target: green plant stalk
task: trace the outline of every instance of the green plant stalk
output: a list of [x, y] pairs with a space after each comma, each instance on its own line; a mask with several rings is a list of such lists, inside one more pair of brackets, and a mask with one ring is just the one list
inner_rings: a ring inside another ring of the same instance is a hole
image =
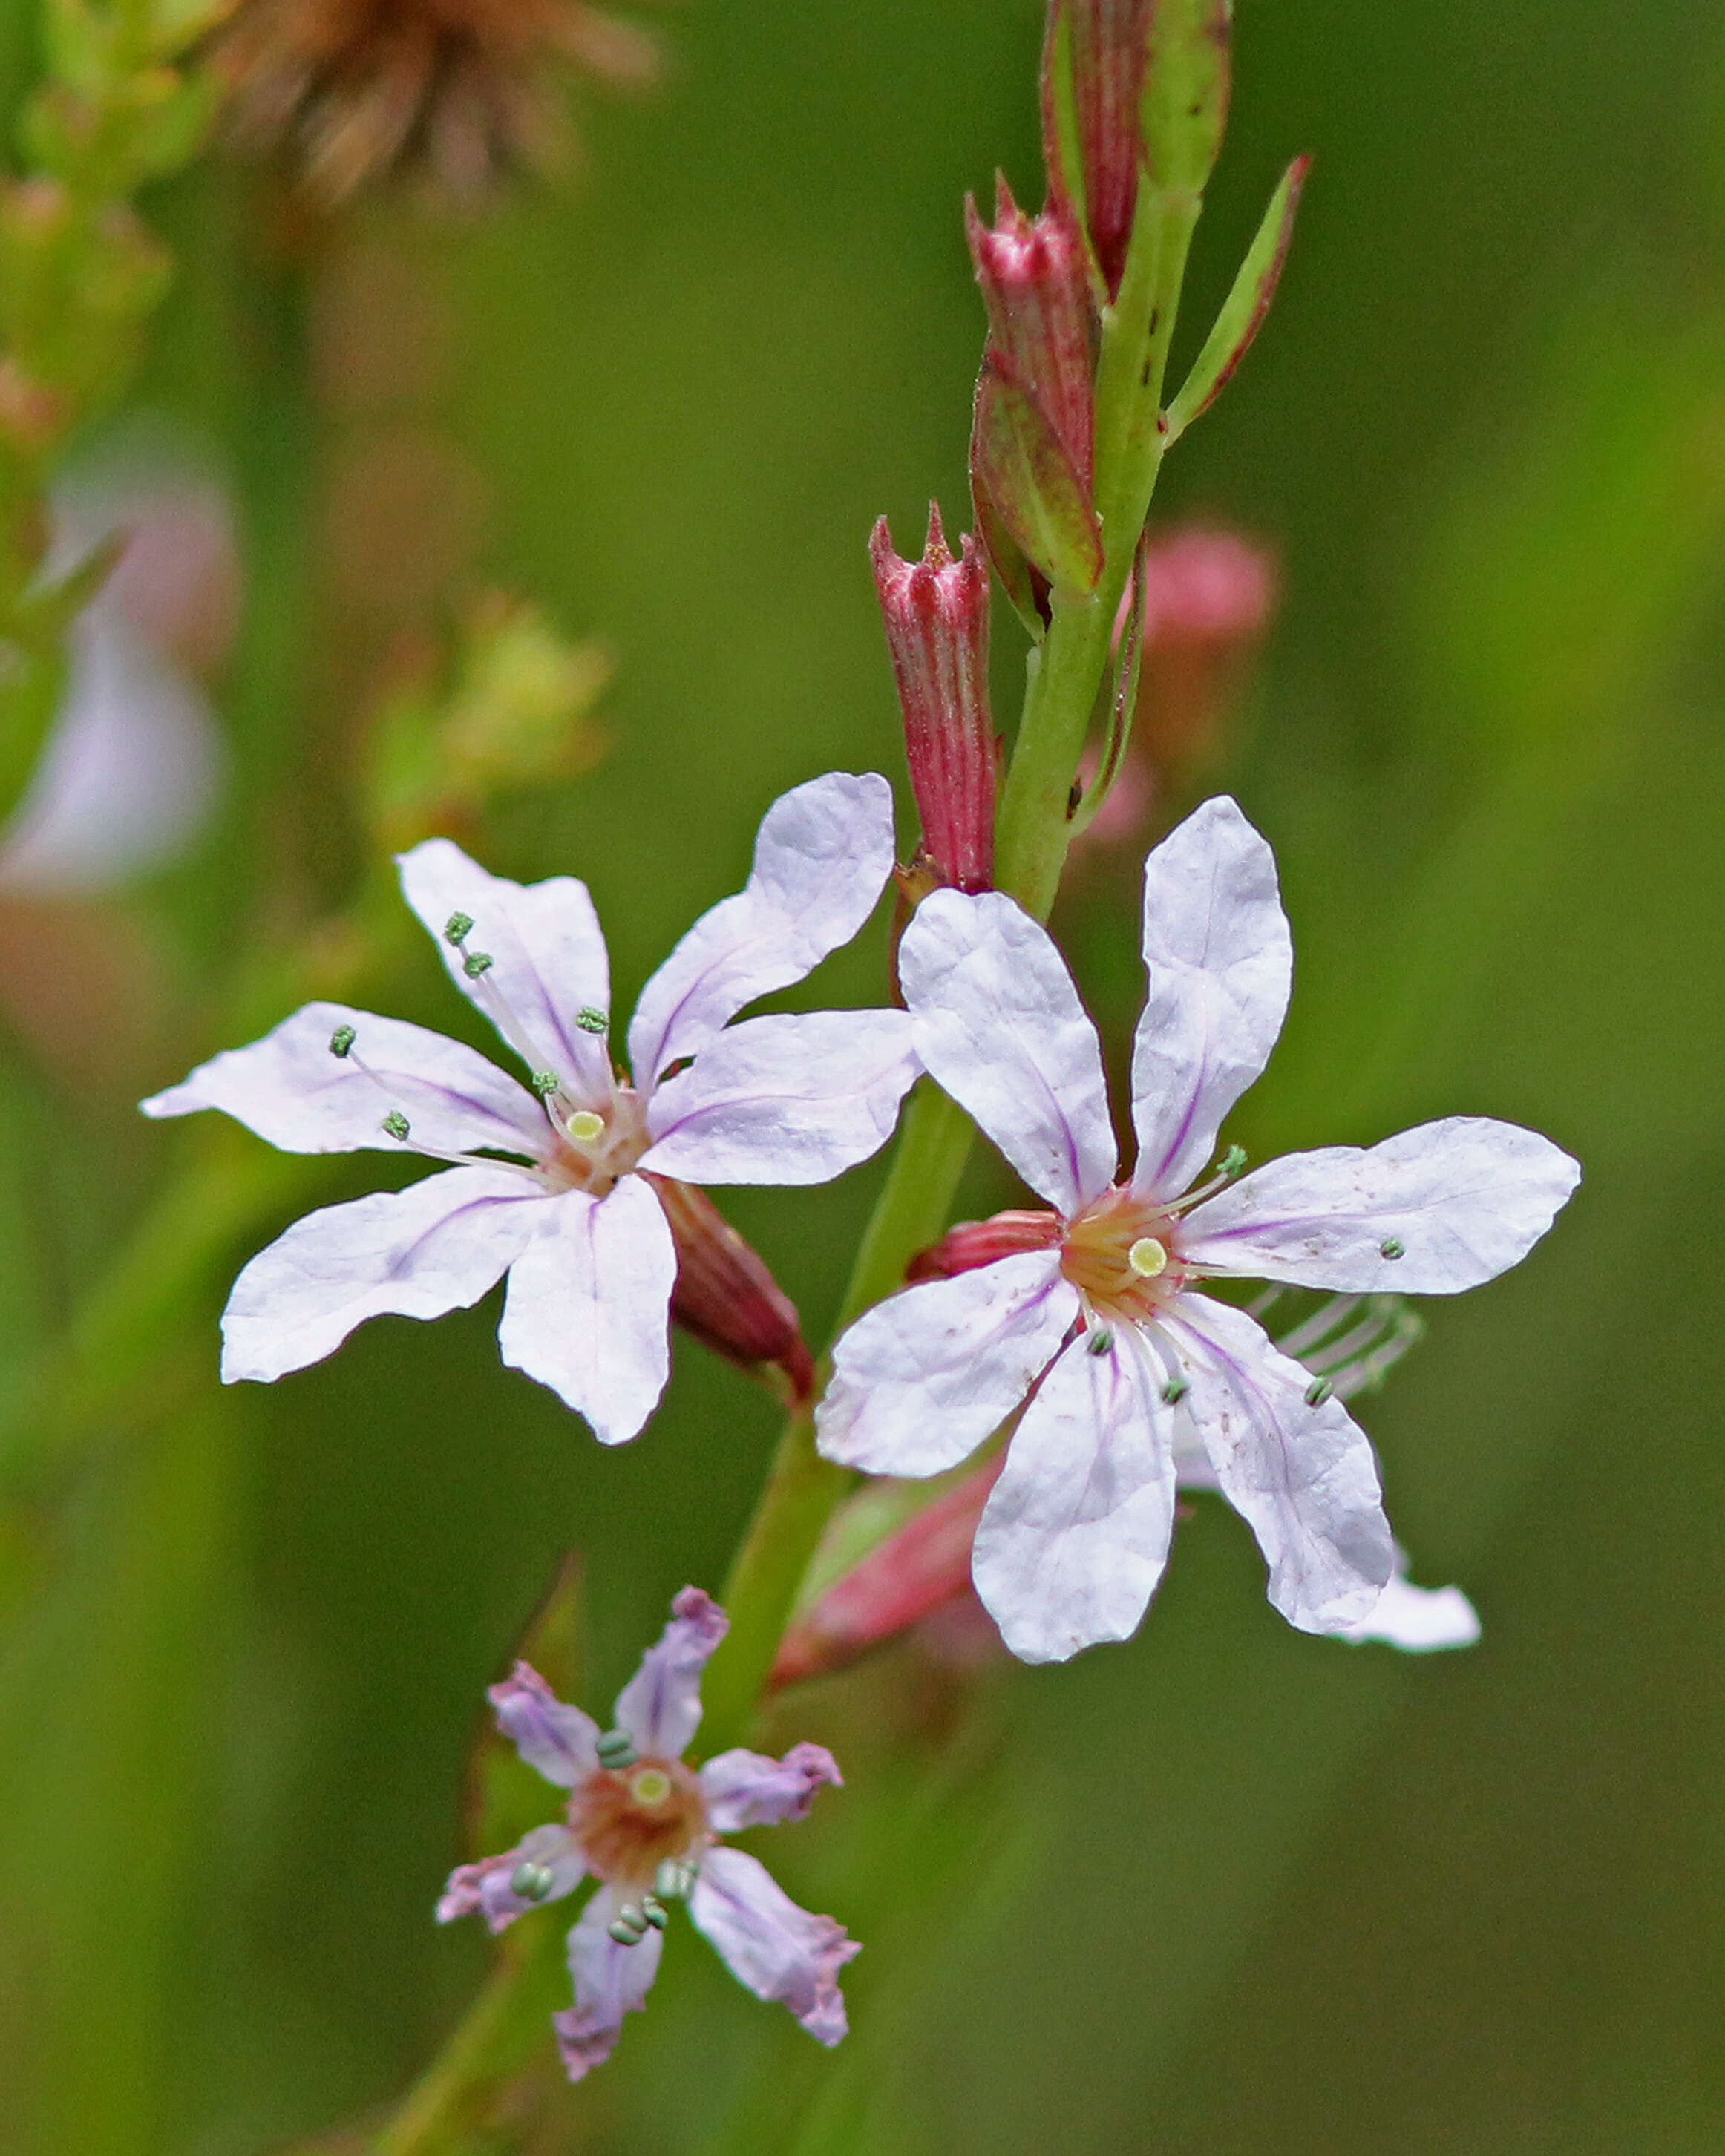
[[[1072, 784], [1111, 654], [1113, 629], [1160, 465], [1163, 441], [1157, 413], [1198, 199], [1157, 191], [1147, 183], [1118, 300], [1105, 317], [1097, 380], [1098, 500], [1105, 540], [1104, 574], [1092, 593], [1055, 592], [1048, 635], [1030, 657], [1024, 704], [997, 829], [997, 885], [1040, 921], [1049, 916], [1069, 846]], [[812, 1415], [805, 1408], [790, 1417], [723, 1592], [732, 1628], [711, 1665], [706, 1684], [706, 1743], [716, 1751], [743, 1740], [808, 1566], [835, 1507], [854, 1485], [855, 1476], [818, 1455]], [[975, 1132], [968, 1117], [927, 1079], [911, 1096], [890, 1172], [860, 1247], [838, 1329], [901, 1283], [906, 1263], [943, 1231]]]

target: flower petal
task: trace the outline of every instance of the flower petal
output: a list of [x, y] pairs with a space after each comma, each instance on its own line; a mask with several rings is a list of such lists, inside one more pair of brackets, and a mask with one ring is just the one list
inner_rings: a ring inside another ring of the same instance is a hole
[[581, 1709], [559, 1701], [540, 1674], [525, 1661], [517, 1661], [510, 1676], [488, 1691], [501, 1732], [512, 1742], [522, 1759], [550, 1783], [571, 1789], [597, 1769], [597, 1725]]
[[[537, 1156], [546, 1145], [548, 1127], [542, 1108], [527, 1091], [475, 1050], [427, 1029], [334, 1004], [320, 1002], [304, 1007], [256, 1043], [217, 1055], [179, 1084], [140, 1103], [146, 1116], [168, 1118], [211, 1108], [224, 1111], [281, 1150], [310, 1154], [368, 1148], [399, 1152], [403, 1143], [384, 1131], [383, 1117], [394, 1109], [407, 1116], [413, 1142], [449, 1152], [485, 1147]], [[330, 1045], [340, 1029], [352, 1029], [354, 1040], [347, 1055], [336, 1055]]]
[[840, 2041], [848, 2029], [837, 1971], [861, 1949], [832, 1917], [807, 1912], [789, 1900], [756, 1858], [722, 1845], [710, 1851], [704, 1859], [690, 1902], [692, 1921], [710, 1939], [737, 1979], [762, 1999], [782, 2001], [815, 2040], [830, 2047]]
[[1353, 1643], [1383, 1642], [1406, 1652], [1425, 1652], [1467, 1647], [1476, 1644], [1481, 1634], [1481, 1622], [1468, 1597], [1455, 1585], [1433, 1590], [1420, 1588], [1408, 1577], [1404, 1562], [1398, 1552], [1396, 1569], [1369, 1614], [1339, 1635]]
[[543, 1196], [521, 1173], [505, 1168], [475, 1166], [436, 1173], [396, 1194], [377, 1194], [306, 1215], [250, 1261], [237, 1278], [223, 1317], [222, 1380], [270, 1381], [324, 1358], [364, 1320], [385, 1312], [427, 1319], [475, 1303], [493, 1286], [532, 1236]]
[[698, 921], [646, 984], [629, 1031], [629, 1053], [637, 1089], [648, 1093], [673, 1064], [698, 1054], [741, 1009], [758, 997], [800, 980], [824, 957], [854, 937], [869, 918], [893, 865], [894, 846], [891, 788], [880, 774], [832, 773], [791, 790], [771, 807], [759, 828], [750, 877], [742, 891], [717, 904]]
[[1209, 1297], [1187, 1292], [1178, 1298], [1163, 1324], [1185, 1356], [1190, 1389], [1183, 1404], [1199, 1429], [1223, 1494], [1250, 1525], [1270, 1568], [1269, 1599], [1288, 1620], [1303, 1631], [1341, 1632], [1371, 1613], [1392, 1573], [1394, 1556], [1370, 1441], [1333, 1395], [1312, 1401], [1312, 1378], [1302, 1365], [1278, 1352], [1253, 1318]]
[[567, 2073], [572, 2082], [608, 2058], [617, 2041], [625, 2013], [642, 2008], [659, 1969], [663, 1934], [650, 1927], [637, 1944], [624, 1947], [610, 1937], [608, 1928], [627, 1898], [620, 1889], [606, 1885], [592, 1896], [567, 1939], [567, 1959], [575, 1991], [575, 2005], [553, 2015], [553, 2025]]
[[644, 1654], [637, 1672], [617, 1698], [614, 1711], [616, 1726], [631, 1738], [639, 1753], [657, 1758], [680, 1758], [692, 1739], [701, 1717], [701, 1678], [706, 1663], [729, 1628], [725, 1611], [701, 1590], [689, 1585], [675, 1597], [672, 1616], [658, 1642]]
[[669, 1373], [669, 1306], [677, 1267], [670, 1228], [649, 1183], [627, 1175], [602, 1199], [573, 1190], [543, 1200], [536, 1233], [512, 1265], [499, 1339], [504, 1361], [552, 1390], [588, 1420], [601, 1443], [617, 1444], [634, 1437], [655, 1408]]
[[[587, 886], [574, 878], [562, 875], [526, 886], [487, 873], [447, 838], [427, 840], [398, 859], [406, 899], [436, 942], [452, 977], [532, 1070], [554, 1071], [573, 1098], [600, 1106], [611, 1099], [612, 1075], [604, 1034], [584, 1031], [576, 1021], [583, 1008], [608, 1014], [608, 963], [603, 939]], [[467, 916], [474, 925], [460, 949], [449, 942], [444, 928], [456, 913]], [[490, 955], [492, 965], [476, 980], [465, 971], [464, 953]]]
[[893, 1131], [901, 1099], [920, 1071], [912, 1042], [913, 1021], [905, 1012], [879, 1010], [768, 1016], [748, 1020], [721, 1034], [689, 1067], [659, 1089], [649, 1107], [649, 1127], [656, 1142], [639, 1163], [642, 1168], [699, 1183], [813, 1184], [826, 1181], [876, 1152]]
[[817, 1792], [824, 1785], [842, 1785], [842, 1777], [830, 1753], [818, 1744], [802, 1742], [778, 1760], [740, 1748], [709, 1759], [700, 1770], [699, 1781], [710, 1826], [719, 1834], [737, 1832], [751, 1826], [799, 1820], [805, 1816]]
[[[470, 1913], [480, 1913], [495, 1935], [529, 1909], [567, 1896], [584, 1878], [587, 1868], [581, 1851], [567, 1827], [552, 1823], [531, 1830], [513, 1850], [457, 1869], [452, 1873], [435, 1912], [438, 1922], [447, 1922]], [[547, 1892], [530, 1901], [516, 1895], [511, 1883], [516, 1868], [527, 1862], [548, 1869], [553, 1876]]]
[[1045, 1378], [1016, 1430], [978, 1528], [972, 1561], [974, 1585], [1012, 1652], [1028, 1662], [1061, 1661], [1090, 1644], [1128, 1638], [1136, 1629], [1166, 1566], [1176, 1504], [1171, 1409], [1160, 1397], [1168, 1372], [1137, 1327], [1122, 1326], [1103, 1353], [1091, 1353], [1092, 1335], [1068, 1347]]
[[1210, 1156], [1225, 1114], [1261, 1072], [1281, 1028], [1291, 988], [1291, 945], [1271, 849], [1229, 797], [1205, 802], [1151, 853], [1145, 865], [1143, 947], [1149, 991], [1135, 1038], [1132, 1084], [1139, 1152], [1132, 1187], [1143, 1197], [1166, 1200], [1186, 1190]]
[[1107, 1187], [1117, 1163], [1098, 1041], [1063, 961], [1045, 931], [1004, 895], [940, 890], [924, 900], [901, 940], [900, 973], [906, 1003], [917, 1019], [916, 1045], [926, 1066], [946, 1091], [968, 1111], [1027, 1183], [1068, 1218]]
[[1248, 1175], [1189, 1214], [1182, 1255], [1216, 1271], [1334, 1290], [1451, 1293], [1477, 1286], [1517, 1263], [1545, 1232], [1579, 1181], [1579, 1164], [1543, 1136], [1488, 1118], [1453, 1117], [1417, 1127], [1368, 1149], [1339, 1147], [1286, 1156]]
[[1056, 1352], [1081, 1310], [1078, 1293], [1061, 1275], [1056, 1250], [1026, 1252], [957, 1276], [914, 1286], [874, 1306], [846, 1331], [834, 1348], [834, 1376], [815, 1413], [819, 1450], [828, 1457], [873, 1473], [916, 1477], [938, 1474], [964, 1459], [1007, 1418]]

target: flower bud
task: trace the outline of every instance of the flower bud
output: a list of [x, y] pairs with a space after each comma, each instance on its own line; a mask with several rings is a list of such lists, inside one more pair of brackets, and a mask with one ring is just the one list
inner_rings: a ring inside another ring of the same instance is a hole
[[956, 561], [946, 545], [937, 507], [932, 505], [925, 552], [918, 562], [904, 562], [894, 551], [886, 519], [879, 521], [871, 538], [871, 558], [904, 720], [908, 765], [922, 825], [924, 855], [940, 880], [969, 892], [991, 888], [996, 780], [996, 752], [988, 694], [988, 590], [981, 553], [974, 539], [966, 535]]
[[752, 1373], [775, 1364], [783, 1372], [794, 1400], [807, 1400], [814, 1386], [814, 1363], [801, 1333], [797, 1312], [759, 1256], [698, 1188], [661, 1176], [648, 1175], [670, 1227], [679, 1267], [670, 1307], [674, 1320], [713, 1351]]
[[1142, 148], [1140, 110], [1148, 59], [1153, 0], [1052, 0], [1043, 65], [1043, 99], [1046, 161], [1050, 175], [1061, 177], [1061, 192], [1082, 198], [1086, 224], [1099, 268], [1111, 296], [1118, 290], [1135, 214]]
[[1006, 1257], [1052, 1246], [1061, 1239], [1061, 1223], [1051, 1211], [1004, 1211], [984, 1221], [960, 1223], [939, 1241], [916, 1255], [906, 1268], [906, 1280], [912, 1283], [944, 1278], [993, 1263]]
[[1093, 418], [1091, 305], [1081, 233], [1058, 197], [1034, 219], [1025, 216], [1015, 204], [1004, 177], [998, 177], [995, 221], [992, 228], [983, 223], [971, 198], [966, 199], [968, 241], [988, 312], [993, 342], [1020, 385], [1039, 403], [1087, 492], [1092, 480]]
[[867, 1650], [927, 1616], [969, 1589], [972, 1547], [978, 1522], [1004, 1463], [1004, 1453], [988, 1460], [952, 1489], [927, 1505], [830, 1587], [788, 1629], [768, 1681], [775, 1688], [843, 1667]]

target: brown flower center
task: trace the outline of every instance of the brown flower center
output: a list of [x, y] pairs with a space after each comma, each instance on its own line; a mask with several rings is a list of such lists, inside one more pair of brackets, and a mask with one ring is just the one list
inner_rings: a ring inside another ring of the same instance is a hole
[[568, 1806], [568, 1822], [591, 1870], [600, 1880], [642, 1887], [650, 1885], [659, 1863], [697, 1852], [708, 1837], [705, 1810], [696, 1775], [681, 1761], [644, 1758], [624, 1769], [596, 1771], [578, 1789]]
[[1186, 1276], [1178, 1255], [1178, 1218], [1136, 1197], [1129, 1189], [1115, 1186], [1069, 1224], [1062, 1245], [1061, 1270], [1098, 1313], [1124, 1321], [1142, 1321], [1154, 1316], [1183, 1285]]

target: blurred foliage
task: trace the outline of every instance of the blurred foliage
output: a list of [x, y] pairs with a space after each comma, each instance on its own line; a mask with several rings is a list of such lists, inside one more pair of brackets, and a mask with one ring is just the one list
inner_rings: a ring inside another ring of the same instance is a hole
[[[1201, 508], [1280, 547], [1287, 597], [1224, 778], [1278, 847], [1299, 959], [1291, 1025], [1239, 1133], [1249, 1147], [1372, 1139], [1424, 1114], [1477, 1110], [1536, 1123], [1583, 1158], [1589, 1181], [1556, 1235], [1512, 1277], [1449, 1307], [1368, 1414], [1419, 1577], [1466, 1584], [1486, 1625], [1476, 1651], [1419, 1663], [1292, 1635], [1273, 1617], [1240, 1523], [1200, 1502], [1141, 1637], [1058, 1671], [952, 1670], [913, 1644], [776, 1703], [773, 1734], [829, 1743], [849, 1783], [773, 1850], [787, 1889], [860, 1935], [849, 2045], [830, 2057], [743, 1994], [683, 1929], [610, 2066], [555, 2102], [543, 2148], [886, 2156], [973, 2151], [1682, 2152], [1717, 2148], [1725, 1476], [1715, 1284], [1725, 1270], [1725, 232], [1717, 222], [1719, 23], [1683, 0], [1241, 4], [1236, 105], [1173, 371], [1190, 357], [1289, 154], [1317, 153], [1277, 308], [1229, 394], [1171, 459], [1161, 514]], [[382, 206], [312, 243], [281, 234], [231, 172], [200, 167], [145, 204], [182, 261], [142, 393], [214, 436], [239, 488], [253, 596], [226, 707], [238, 768], [226, 821], [197, 856], [126, 902], [166, 960], [170, 1035], [154, 1069], [84, 1067], [71, 1084], [19, 1026], [0, 1058], [0, 1408], [30, 1420], [23, 1373], [103, 1278], [193, 1132], [133, 1127], [130, 1099], [243, 1031], [216, 989], [236, 973], [259, 1026], [295, 1001], [331, 919], [383, 920], [352, 782], [401, 654], [495, 582], [617, 654], [603, 762], [489, 808], [491, 865], [588, 878], [609, 932], [621, 1004], [696, 912], [741, 880], [756, 816], [784, 786], [832, 765], [899, 770], [892, 699], [864, 546], [877, 513], [912, 527], [935, 490], [956, 522], [980, 322], [957, 216], [963, 189], [1034, 172], [1034, 5], [746, 2], [678, 12], [675, 81], [655, 105], [595, 117], [583, 184], [452, 227]], [[495, 1358], [493, 1311], [369, 1326], [331, 1362], [264, 1391], [216, 1389], [214, 1328], [228, 1270], [305, 1202], [300, 1178], [260, 1190], [177, 1297], [172, 1380], [100, 1389], [77, 1442], [15, 1487], [1, 1534], [0, 2143], [33, 2156], [239, 2156], [361, 2116], [405, 2088], [481, 1980], [485, 1943], [429, 1915], [462, 1839], [461, 1783], [480, 1697], [569, 1548], [584, 1559], [586, 1704], [603, 1707], [682, 1581], [716, 1582], [767, 1460], [772, 1410], [737, 1373], [684, 1343], [661, 1417], [614, 1456]], [[879, 1169], [822, 1191], [726, 1200], [820, 1329]], [[1118, 1031], [1138, 993], [1130, 888], [1096, 877], [1073, 891], [1061, 922], [1089, 994]], [[449, 1026], [442, 968], [402, 929], [382, 963], [392, 1010]], [[880, 927], [807, 993], [865, 1000], [880, 978]], [[17, 13], [1, 33], [0, 80], [16, 100], [33, 80]], [[1012, 709], [1019, 640], [1002, 617], [998, 708]], [[1009, 1202], [1005, 1178], [979, 1161], [966, 1205]], [[347, 1195], [374, 1176], [320, 1163], [321, 1191]]]

